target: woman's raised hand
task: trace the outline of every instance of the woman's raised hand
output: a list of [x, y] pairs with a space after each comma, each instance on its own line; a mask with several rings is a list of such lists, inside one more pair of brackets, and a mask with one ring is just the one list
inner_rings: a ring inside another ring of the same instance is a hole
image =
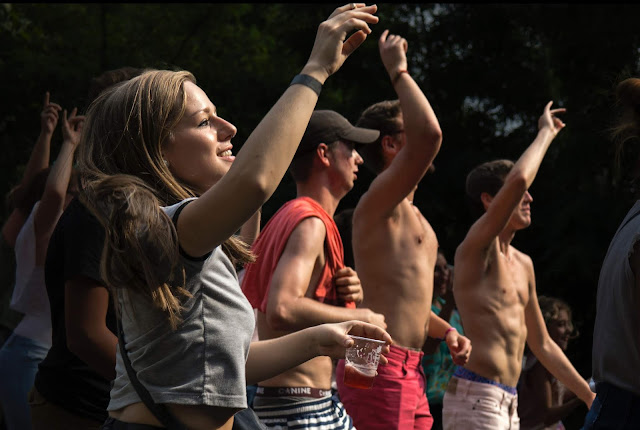
[[379, 18], [373, 14], [378, 10], [376, 5], [367, 6], [363, 3], [350, 3], [335, 10], [328, 19], [319, 25], [313, 48], [309, 60], [303, 69], [302, 73], [311, 75], [322, 83], [340, 68], [348, 56], [360, 46], [371, 32], [369, 25], [377, 23]]
[[60, 105], [56, 103], [50, 102], [50, 93], [47, 91], [44, 98], [43, 105], [43, 109], [41, 113], [41, 129], [43, 133], [52, 134], [57, 124], [59, 116], [59, 113], [62, 109]]
[[66, 108], [63, 112], [62, 124], [62, 128], [63, 140], [69, 142], [75, 147], [79, 144], [82, 131], [82, 127], [85, 119], [85, 115], [77, 115], [77, 108], [74, 107], [70, 114], [68, 118]]

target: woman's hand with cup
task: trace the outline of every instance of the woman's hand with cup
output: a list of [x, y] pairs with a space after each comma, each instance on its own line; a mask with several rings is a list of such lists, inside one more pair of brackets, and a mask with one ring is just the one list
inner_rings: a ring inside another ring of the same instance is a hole
[[314, 327], [313, 334], [314, 338], [312, 343], [317, 349], [317, 355], [329, 356], [333, 358], [344, 358], [346, 349], [352, 346], [354, 342], [350, 335], [383, 341], [386, 343], [382, 348], [382, 354], [380, 357], [380, 362], [386, 365], [387, 359], [383, 356], [389, 352], [389, 345], [393, 343], [391, 336], [383, 329], [375, 325], [355, 320], [340, 323], [326, 324], [319, 325]]

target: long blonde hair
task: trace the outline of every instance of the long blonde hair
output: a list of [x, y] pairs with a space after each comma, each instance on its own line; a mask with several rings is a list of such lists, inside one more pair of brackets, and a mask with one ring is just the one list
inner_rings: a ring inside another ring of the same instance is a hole
[[[198, 197], [195, 189], [180, 178], [174, 176], [162, 160], [162, 148], [186, 110], [186, 95], [183, 89], [184, 82], [196, 82], [195, 77], [187, 71], [171, 71], [149, 70], [139, 76], [116, 85], [102, 93], [90, 106], [86, 116], [79, 156], [79, 164], [83, 182], [82, 201], [105, 227], [105, 242], [101, 265], [101, 275], [110, 288], [124, 288], [142, 293], [167, 314], [170, 323], [174, 329], [180, 320], [181, 307], [179, 296], [189, 296], [184, 288], [184, 271], [179, 263], [179, 246], [175, 227], [160, 207], [174, 204], [190, 197]], [[247, 245], [236, 237], [231, 237], [221, 245], [234, 264], [254, 261]]]

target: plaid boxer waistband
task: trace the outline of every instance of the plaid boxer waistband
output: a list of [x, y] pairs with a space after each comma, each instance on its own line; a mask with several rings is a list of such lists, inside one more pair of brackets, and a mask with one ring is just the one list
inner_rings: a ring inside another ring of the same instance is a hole
[[323, 398], [332, 395], [331, 390], [327, 390], [309, 387], [267, 387], [257, 386], [256, 396], [267, 397], [283, 397], [287, 396], [296, 397]]
[[475, 382], [485, 383], [493, 385], [498, 387], [510, 394], [515, 395], [517, 394], [517, 388], [513, 387], [499, 383], [479, 375], [467, 369], [458, 365], [453, 375], [459, 378]]

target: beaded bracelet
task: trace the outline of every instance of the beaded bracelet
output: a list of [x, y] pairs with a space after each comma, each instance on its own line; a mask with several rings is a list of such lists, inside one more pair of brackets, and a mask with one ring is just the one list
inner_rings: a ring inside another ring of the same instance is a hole
[[447, 336], [449, 332], [454, 331], [458, 332], [456, 331], [458, 330], [454, 327], [449, 327], [445, 332], [442, 338], [436, 338], [441, 341], [445, 341]]
[[400, 76], [404, 73], [405, 73], [409, 74], [408, 70], [404, 69], [400, 69], [392, 80], [392, 86], [396, 86], [395, 85], [400, 78]]

